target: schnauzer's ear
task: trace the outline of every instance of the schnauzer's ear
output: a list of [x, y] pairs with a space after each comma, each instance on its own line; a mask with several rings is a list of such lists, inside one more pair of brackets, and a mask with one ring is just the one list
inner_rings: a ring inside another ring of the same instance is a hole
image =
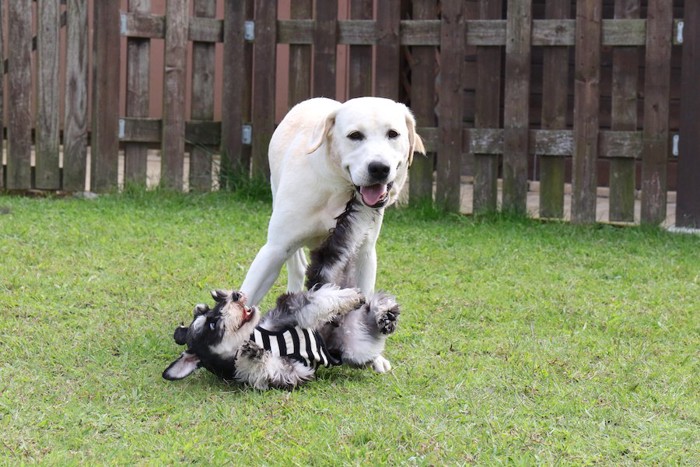
[[180, 357], [168, 366], [161, 376], [168, 380], [179, 380], [188, 376], [197, 369], [200, 365], [199, 357], [189, 352], [183, 352]]
[[216, 289], [218, 290], [213, 290], [212, 289], [211, 294], [214, 300], [218, 303], [225, 300], [229, 295], [229, 292], [222, 290]]
[[173, 337], [175, 341], [178, 345], [185, 345], [186, 343], [186, 339], [187, 333], [189, 328], [181, 325], [176, 328]]

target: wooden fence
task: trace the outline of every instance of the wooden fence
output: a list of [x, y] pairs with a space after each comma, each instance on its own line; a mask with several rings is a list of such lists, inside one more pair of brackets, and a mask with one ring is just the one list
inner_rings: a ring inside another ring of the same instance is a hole
[[[529, 180], [539, 180], [539, 210], [542, 217], [563, 218], [566, 184], [571, 183], [571, 220], [580, 223], [594, 222], [601, 164], [609, 171], [610, 221], [634, 222], [635, 196], [641, 192], [641, 223], [659, 224], [666, 218], [668, 170], [676, 165], [675, 148], [679, 145], [677, 225], [700, 227], [700, 165], [699, 90], [700, 2], [660, 0], [349, 0], [350, 19], [338, 20], [338, 1], [291, 0], [291, 19], [279, 19], [277, 0], [167, 0], [165, 14], [151, 13], [151, 0], [128, 0], [123, 12], [118, 1], [60, 0], [0, 0], [0, 55], [7, 95], [0, 95], [7, 137], [0, 188], [83, 191], [88, 171], [90, 189], [100, 192], [116, 189], [121, 164], [124, 183], [146, 183], [148, 148], [161, 149], [161, 184], [173, 188], [212, 189], [212, 154], [219, 154], [223, 183], [243, 177], [268, 175], [267, 145], [275, 126], [275, 85], [277, 44], [289, 44], [289, 105], [311, 96], [336, 96], [337, 47], [347, 47], [348, 96], [372, 94], [410, 102], [430, 153], [428, 158], [417, 158], [411, 170], [410, 199], [431, 198], [451, 210], [459, 210], [464, 174], [473, 179], [473, 210], [525, 210]], [[152, 40], [164, 40], [163, 116], [154, 119], [148, 114], [150, 45]], [[215, 90], [216, 46], [223, 47], [223, 88]], [[126, 77], [121, 78], [119, 58], [123, 41], [127, 49]], [[191, 111], [186, 115], [187, 79], [191, 79]], [[214, 120], [214, 98], [221, 99], [221, 120]], [[498, 183], [502, 183], [502, 200], [498, 201]]]

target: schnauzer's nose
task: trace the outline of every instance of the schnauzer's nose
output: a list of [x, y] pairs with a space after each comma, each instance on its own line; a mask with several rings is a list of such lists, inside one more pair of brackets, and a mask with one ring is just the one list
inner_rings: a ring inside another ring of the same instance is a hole
[[235, 302], [239, 301], [241, 297], [241, 294], [237, 292], [233, 292], [231, 296], [231, 300]]
[[378, 181], [385, 179], [389, 175], [391, 168], [387, 165], [381, 162], [375, 162], [371, 162], [368, 166], [368, 171], [371, 178]]

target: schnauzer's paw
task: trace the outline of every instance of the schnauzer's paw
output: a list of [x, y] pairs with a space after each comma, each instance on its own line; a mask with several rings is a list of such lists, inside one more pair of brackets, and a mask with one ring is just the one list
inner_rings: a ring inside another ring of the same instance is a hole
[[398, 323], [398, 317], [399, 313], [397, 308], [393, 308], [382, 313], [378, 313], [376, 316], [376, 320], [379, 331], [383, 334], [387, 335], [392, 333], [396, 330]]
[[210, 310], [209, 306], [206, 304], [196, 304], [194, 308], [193, 313], [195, 317], [206, 313]]
[[257, 345], [255, 342], [249, 340], [244, 342], [241, 346], [239, 351], [239, 355], [243, 358], [250, 359], [261, 359], [265, 353], [264, 349]]
[[376, 357], [372, 363], [372, 367], [375, 372], [382, 374], [390, 371], [392, 367], [390, 363], [387, 359], [380, 355], [380, 356]]
[[347, 313], [365, 304], [366, 300], [364, 295], [358, 289], [352, 288], [346, 288], [337, 290], [337, 299], [339, 303], [339, 313], [342, 314]]

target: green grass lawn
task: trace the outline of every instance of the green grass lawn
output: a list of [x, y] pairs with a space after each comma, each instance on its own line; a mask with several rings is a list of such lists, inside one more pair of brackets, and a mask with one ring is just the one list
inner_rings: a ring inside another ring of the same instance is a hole
[[[174, 463], [306, 465], [369, 464], [675, 464], [700, 465], [700, 237], [675, 235], [656, 230], [599, 226], [583, 227], [500, 217], [477, 219], [412, 210], [392, 210], [387, 215], [379, 245], [378, 287], [396, 294], [403, 308], [398, 330], [388, 341], [387, 354], [395, 369], [385, 376], [348, 368], [319, 369], [319, 379], [294, 392], [261, 392], [221, 382], [203, 370], [178, 383], [163, 381], [160, 373], [182, 350], [171, 339], [176, 324], [190, 321], [193, 304], [210, 301], [209, 289], [237, 287], [266, 235], [269, 204], [226, 193], [184, 196], [161, 193], [135, 193], [92, 200], [0, 198], [0, 463], [170, 464]], [[280, 280], [264, 306], [285, 288]]]

